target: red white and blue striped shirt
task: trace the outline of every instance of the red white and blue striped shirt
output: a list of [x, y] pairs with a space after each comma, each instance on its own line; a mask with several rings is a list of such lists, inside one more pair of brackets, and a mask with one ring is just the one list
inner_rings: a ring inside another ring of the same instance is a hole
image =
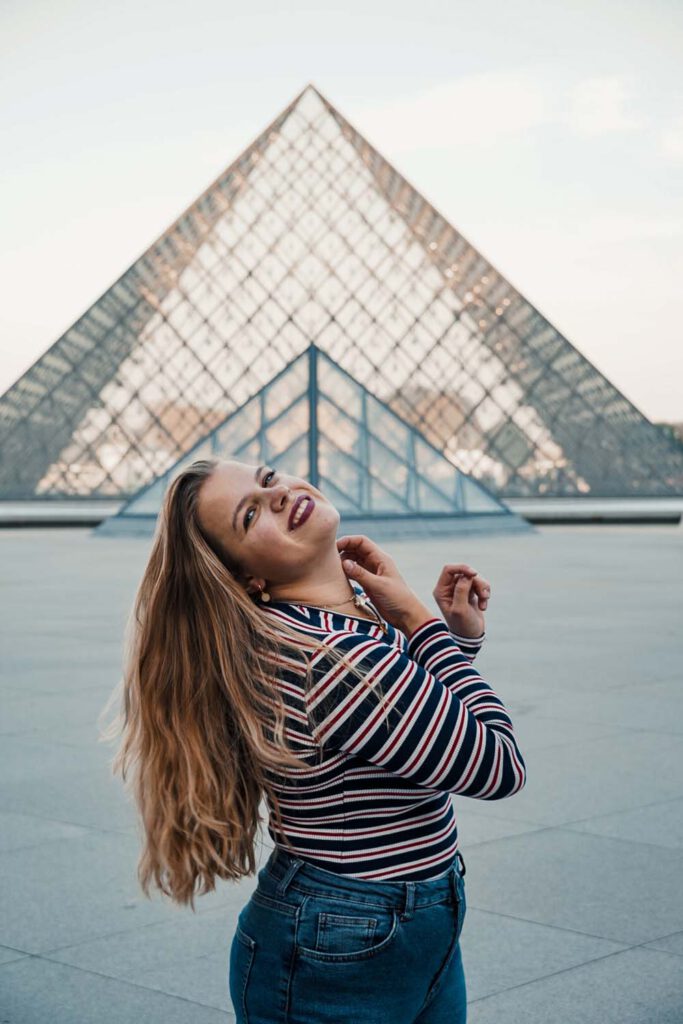
[[[429, 618], [407, 637], [384, 620], [387, 633], [370, 620], [313, 606], [276, 601], [260, 606], [266, 613], [343, 651], [365, 676], [359, 679], [325, 653], [306, 652], [312, 667], [312, 679], [306, 692], [300, 670], [282, 667], [277, 680], [286, 706], [285, 732], [291, 749], [308, 767], [267, 770], [279, 801], [285, 832], [298, 856], [327, 870], [352, 877], [371, 880], [427, 880], [444, 874], [457, 856], [458, 836], [452, 794], [483, 800], [501, 800], [521, 790], [526, 780], [526, 767], [515, 738], [511, 719], [500, 699], [471, 665], [486, 635], [471, 640], [452, 633], [441, 618]], [[274, 842], [283, 845], [271, 807], [267, 829]], [[379, 682], [387, 704], [382, 708], [377, 690], [367, 684]], [[354, 591], [365, 593], [353, 582]]]

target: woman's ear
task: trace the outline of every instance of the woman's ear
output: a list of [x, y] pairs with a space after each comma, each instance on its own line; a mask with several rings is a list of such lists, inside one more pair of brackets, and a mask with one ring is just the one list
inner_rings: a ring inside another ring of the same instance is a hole
[[247, 578], [239, 577], [239, 581], [251, 596], [258, 596], [261, 590], [266, 590], [266, 580], [260, 577], [248, 576]]

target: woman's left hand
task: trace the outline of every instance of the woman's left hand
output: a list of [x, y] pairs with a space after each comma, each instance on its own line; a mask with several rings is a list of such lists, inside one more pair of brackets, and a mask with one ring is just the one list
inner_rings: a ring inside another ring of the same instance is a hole
[[487, 606], [491, 591], [490, 584], [477, 573], [471, 566], [464, 564], [445, 564], [432, 594], [450, 630], [464, 637], [478, 637], [486, 630], [483, 613]]

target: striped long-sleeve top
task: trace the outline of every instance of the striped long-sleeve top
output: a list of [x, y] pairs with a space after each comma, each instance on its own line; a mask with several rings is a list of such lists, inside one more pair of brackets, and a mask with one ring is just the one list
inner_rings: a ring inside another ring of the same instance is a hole
[[[325, 652], [307, 652], [313, 673], [306, 690], [301, 670], [281, 669], [277, 680], [286, 706], [285, 730], [290, 747], [307, 766], [267, 771], [279, 802], [286, 835], [299, 856], [329, 871], [369, 880], [426, 880], [443, 874], [454, 861], [459, 843], [452, 795], [495, 801], [516, 794], [526, 783], [526, 770], [509, 715], [500, 699], [472, 665], [486, 634], [471, 640], [452, 633], [441, 618], [429, 618], [407, 636], [382, 619], [388, 633], [367, 619], [308, 605], [277, 601], [261, 606], [266, 613], [343, 651], [365, 676], [360, 679]], [[267, 830], [275, 843], [283, 844], [271, 806]], [[375, 683], [380, 683], [387, 705], [381, 704]], [[358, 593], [365, 593], [355, 581], [352, 585]]]

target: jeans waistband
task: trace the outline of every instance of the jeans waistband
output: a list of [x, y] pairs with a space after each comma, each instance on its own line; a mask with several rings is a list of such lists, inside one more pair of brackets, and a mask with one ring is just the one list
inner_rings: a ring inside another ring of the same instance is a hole
[[445, 901], [452, 895], [457, 902], [459, 898], [459, 879], [463, 878], [466, 870], [463, 855], [458, 851], [448, 874], [440, 878], [410, 881], [366, 880], [330, 872], [302, 858], [294, 856], [286, 849], [276, 844], [259, 875], [267, 875], [277, 896], [283, 897], [295, 877], [300, 886], [311, 892], [333, 895], [340, 892], [354, 898], [394, 908], [411, 914], [413, 908]]

